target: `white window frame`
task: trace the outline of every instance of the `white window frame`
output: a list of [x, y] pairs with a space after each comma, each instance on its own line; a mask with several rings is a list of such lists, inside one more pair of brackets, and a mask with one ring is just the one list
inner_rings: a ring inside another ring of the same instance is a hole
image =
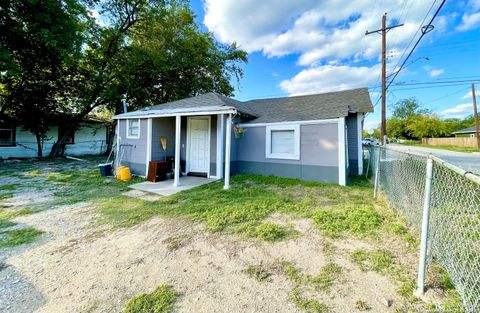
[[[276, 125], [266, 126], [266, 133], [265, 158], [270, 159], [281, 159], [296, 160], [300, 160], [300, 124], [283, 124], [281, 125]], [[272, 153], [272, 145], [271, 147], [272, 141], [272, 131], [281, 131], [283, 130], [294, 131], [294, 154], [276, 153]]]
[[[127, 119], [126, 122], [126, 138], [129, 139], [139, 139], [140, 137], [141, 128], [141, 124], [140, 119]], [[138, 121], [138, 134], [137, 136], [133, 136], [129, 135], [129, 130], [130, 126], [129, 125], [130, 121], [133, 121], [136, 120]]]

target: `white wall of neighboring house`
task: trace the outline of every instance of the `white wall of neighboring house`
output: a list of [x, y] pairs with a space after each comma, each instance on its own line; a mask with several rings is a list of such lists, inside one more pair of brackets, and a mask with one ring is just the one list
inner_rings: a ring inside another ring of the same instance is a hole
[[[82, 123], [80, 128], [74, 133], [74, 144], [67, 144], [65, 154], [73, 156], [78, 156], [90, 154], [100, 154], [106, 152], [106, 125], [99, 123]], [[23, 130], [21, 126], [16, 126], [16, 146], [0, 146], [0, 159], [15, 158], [32, 158], [37, 157], [37, 144], [35, 135], [28, 131]], [[53, 126], [48, 132], [46, 138], [43, 143], [43, 156], [47, 156], [51, 150], [52, 146], [58, 139], [58, 126]]]

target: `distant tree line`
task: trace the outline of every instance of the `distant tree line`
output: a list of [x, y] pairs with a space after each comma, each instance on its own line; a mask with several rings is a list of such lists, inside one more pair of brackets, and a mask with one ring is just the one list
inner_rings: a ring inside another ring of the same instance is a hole
[[69, 126], [53, 148], [50, 156], [55, 157], [63, 154], [67, 138], [87, 116], [93, 114], [110, 116], [122, 112], [122, 99], [126, 100], [129, 110], [166, 102], [213, 91], [229, 96], [233, 94], [232, 77], [239, 81], [243, 74], [242, 63], [247, 63], [247, 53], [239, 49], [235, 43], [228, 45], [218, 43], [211, 33], [201, 30], [195, 21], [195, 16], [185, 0], [8, 0], [0, 2], [0, 119], [12, 119], [37, 136], [38, 155], [42, 156], [42, 142], [51, 126], [60, 120]]
[[[394, 106], [392, 117], [387, 120], [387, 133], [389, 138], [395, 138], [413, 140], [418, 140], [429, 137], [450, 137], [451, 133], [474, 125], [474, 119], [473, 114], [463, 119], [455, 118], [450, 118], [442, 119], [436, 114], [421, 106], [415, 98], [409, 98], [397, 102]], [[380, 131], [376, 128], [371, 136], [378, 138], [380, 137]], [[371, 135], [364, 133], [364, 136], [368, 137]]]

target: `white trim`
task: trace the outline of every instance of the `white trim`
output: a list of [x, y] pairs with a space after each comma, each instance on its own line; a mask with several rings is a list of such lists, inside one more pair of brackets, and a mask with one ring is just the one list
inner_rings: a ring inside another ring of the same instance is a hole
[[157, 113], [154, 111], [146, 111], [146, 113], [141, 115], [137, 115], [119, 116], [114, 116], [112, 119], [116, 120], [127, 119], [153, 118], [158, 117], [165, 117], [188, 116], [201, 116], [205, 115], [228, 114], [236, 114], [238, 110], [231, 108], [220, 110], [198, 111], [190, 111], [190, 112], [186, 109], [182, 109], [183, 112], [174, 113], [172, 109], [172, 112], [166, 113]]
[[224, 189], [226, 190], [230, 188], [230, 171], [231, 149], [231, 143], [232, 121], [232, 114], [229, 114], [227, 120], [227, 124], [225, 128], [226, 136], [225, 158], [224, 185]]
[[149, 177], [148, 176], [148, 174], [149, 164], [151, 160], [152, 148], [152, 118], [148, 118], [147, 123], [147, 134], [146, 153], [146, 167], [145, 176]]
[[223, 158], [223, 149], [224, 143], [223, 139], [224, 133], [224, 115], [222, 114], [218, 114], [217, 117], [217, 134], [216, 155], [216, 178], [219, 178], [218, 179], [223, 177], [223, 166], [222, 168], [223, 162], [222, 163]]
[[126, 138], [129, 139], [138, 139], [140, 138], [141, 128], [141, 122], [140, 118], [136, 118], [138, 122], [138, 135], [136, 136], [129, 136], [129, 128], [130, 128], [129, 124], [130, 120], [129, 119], [126, 123]]
[[363, 173], [363, 151], [362, 140], [362, 136], [363, 126], [362, 128], [363, 114], [361, 113], [357, 113], [357, 138], [358, 158], [358, 175], [362, 175]]
[[339, 118], [338, 127], [338, 165], [339, 185], [344, 186], [346, 185], [346, 158], [345, 135], [345, 118], [343, 117]]
[[[282, 124], [280, 125], [270, 125], [266, 126], [266, 133], [265, 156], [266, 159], [281, 159], [296, 160], [300, 160], [300, 124]], [[272, 131], [278, 130], [294, 130], [294, 154], [286, 154], [272, 153], [271, 146], [271, 135]]]
[[207, 168], [207, 178], [210, 178], [210, 163], [211, 141], [211, 116], [197, 116], [193, 117], [187, 117], [187, 127], [186, 148], [186, 172], [189, 173], [190, 171], [190, 144], [191, 128], [190, 124], [192, 119], [207, 119], [208, 121], [208, 146], [207, 163], [208, 161]]
[[175, 127], [175, 165], [174, 182], [174, 186], [177, 187], [180, 185], [180, 158], [181, 132], [181, 116], [177, 115], [179, 116], [176, 116]]
[[120, 144], [120, 125], [121, 121], [117, 121], [116, 133], [117, 139], [116, 155], [114, 167], [114, 174], [115, 172], [115, 168], [120, 165], [118, 164], [119, 160]]
[[338, 123], [339, 119], [340, 118], [335, 118], [331, 119], [312, 120], [296, 121], [279, 122], [269, 123], [257, 123], [239, 124], [238, 126], [243, 128], [252, 127], [274, 126], [279, 125], [288, 125], [295, 124], [302, 125], [317, 124], [321, 124]]

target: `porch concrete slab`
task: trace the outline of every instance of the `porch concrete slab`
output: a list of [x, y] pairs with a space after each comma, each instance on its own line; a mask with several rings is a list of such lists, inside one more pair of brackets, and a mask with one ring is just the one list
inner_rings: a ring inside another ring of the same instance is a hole
[[155, 182], [146, 181], [128, 186], [133, 189], [152, 193], [164, 196], [167, 196], [175, 194], [181, 191], [190, 189], [199, 186], [210, 183], [217, 179], [189, 176], [182, 176], [179, 182], [181, 186], [175, 187], [173, 184], [173, 179], [163, 181], [154, 183]]

